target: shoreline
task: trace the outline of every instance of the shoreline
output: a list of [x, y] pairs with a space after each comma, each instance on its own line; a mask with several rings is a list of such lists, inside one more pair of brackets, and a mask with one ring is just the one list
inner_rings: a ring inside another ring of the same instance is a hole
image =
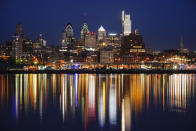
[[92, 70], [75, 69], [68, 69], [66, 70], [37, 70], [33, 71], [21, 70], [0, 70], [0, 74], [60, 74], [62, 73], [73, 74], [77, 73], [82, 74], [114, 74], [196, 74], [196, 70], [150, 70], [134, 69], [126, 69], [116, 70], [108, 69]]

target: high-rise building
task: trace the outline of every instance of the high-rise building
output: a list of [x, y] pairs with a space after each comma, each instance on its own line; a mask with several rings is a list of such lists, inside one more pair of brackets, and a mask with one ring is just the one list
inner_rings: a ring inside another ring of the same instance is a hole
[[183, 53], [184, 51], [183, 38], [184, 37], [181, 37], [180, 44], [180, 52]]
[[20, 38], [24, 39], [24, 35], [22, 25], [20, 24], [18, 24], [16, 28], [16, 32], [15, 32], [14, 36], [20, 36]]
[[68, 23], [65, 28], [62, 34], [62, 48], [59, 50], [63, 52], [70, 50], [71, 47], [72, 49], [74, 42], [75, 44], [74, 32], [73, 27], [71, 23]]
[[183, 37], [181, 37], [180, 43], [180, 47], [179, 52], [182, 53], [188, 53], [190, 51], [186, 48], [184, 48], [184, 46]]
[[74, 37], [74, 33], [73, 28], [71, 23], [68, 23], [65, 28], [65, 29], [62, 34], [62, 45], [67, 44], [71, 44], [72, 40], [73, 42]]
[[85, 48], [88, 50], [95, 50], [96, 48], [96, 33], [94, 32], [90, 32], [92, 33], [87, 33], [85, 39]]
[[[35, 53], [39, 53], [37, 52], [42, 53], [43, 53], [46, 48], [47, 41], [43, 38], [42, 34], [40, 34], [37, 39], [33, 44], [33, 52]], [[26, 45], [29, 46], [31, 45]]]
[[24, 35], [22, 25], [20, 24], [18, 24], [16, 28], [16, 32], [13, 37], [14, 38], [12, 42], [12, 57], [16, 60], [21, 58], [23, 52], [22, 47], [24, 39]]
[[23, 48], [22, 46], [23, 50], [23, 54], [27, 55], [25, 56], [30, 56], [33, 52], [33, 43], [30, 39], [26, 39], [23, 43]]
[[81, 39], [85, 39], [86, 34], [89, 33], [90, 33], [90, 31], [86, 20], [86, 16], [82, 25], [81, 32], [80, 31], [81, 35]]
[[109, 45], [113, 47], [113, 48], [117, 48], [120, 47], [119, 43], [119, 39], [116, 33], [109, 33], [107, 37], [106, 36], [106, 41], [107, 45]]
[[136, 29], [134, 33], [131, 33], [131, 34], [127, 36], [123, 36], [121, 39], [121, 54], [123, 54], [127, 55], [133, 53], [144, 53], [145, 51], [145, 45], [143, 41], [143, 37], [140, 34], [138, 29]]
[[98, 40], [100, 41], [104, 41], [106, 36], [106, 30], [102, 27], [104, 26], [100, 26], [100, 28], [98, 30]]
[[124, 9], [122, 12], [122, 34], [125, 36], [129, 36], [127, 35], [131, 34], [131, 21], [130, 14], [125, 14]]
[[47, 42], [44, 38], [43, 40], [43, 35], [41, 33], [38, 38], [38, 42], [39, 42], [41, 47], [46, 47], [46, 44]]
[[13, 42], [10, 40], [11, 41], [6, 41], [5, 45], [6, 55], [11, 56], [12, 54], [11, 55], [12, 51], [12, 46]]

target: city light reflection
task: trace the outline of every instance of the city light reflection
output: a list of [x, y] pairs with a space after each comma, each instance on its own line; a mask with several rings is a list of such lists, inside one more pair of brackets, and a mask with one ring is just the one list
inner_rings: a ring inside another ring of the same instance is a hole
[[122, 130], [131, 130], [133, 121], [141, 116], [144, 112], [148, 112], [152, 107], [156, 110], [174, 112], [186, 112], [195, 94], [195, 75], [189, 74], [174, 74], [170, 75], [152, 74], [148, 75], [144, 74], [134, 74], [128, 75], [122, 74], [114, 75], [108, 74], [104, 75], [86, 74], [75, 74], [71, 75], [65, 74], [18, 74], [14, 75], [0, 75], [0, 108], [5, 109], [9, 108], [8, 104], [12, 105], [12, 114], [14, 119], [18, 121], [25, 118], [30, 117], [30, 113], [34, 113], [38, 112], [41, 122], [49, 108], [58, 108], [62, 117], [62, 121], [65, 123], [81, 115], [84, 130], [87, 129], [89, 124], [98, 122], [101, 128], [104, 128], [107, 122], [112, 126], [116, 125], [120, 122]]

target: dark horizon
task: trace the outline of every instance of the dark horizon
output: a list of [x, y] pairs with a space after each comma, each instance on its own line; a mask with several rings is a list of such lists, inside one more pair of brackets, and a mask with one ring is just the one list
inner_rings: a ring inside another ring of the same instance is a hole
[[177, 0], [169, 1], [171, 0], [159, 1], [153, 0], [147, 1], [143, 0], [139, 2], [126, 0], [120, 1], [111, 1], [111, 0], [104, 2], [103, 0], [95, 1], [84, 0], [84, 1], [66, 1], [38, 0], [30, 1], [23, 0], [17, 1], [5, 0], [0, 1], [0, 14], [1, 18], [0, 25], [0, 43], [3, 44], [12, 37], [15, 32], [16, 26], [19, 22], [22, 24], [25, 35], [29, 38], [33, 40], [37, 38], [39, 34], [43, 34], [44, 37], [47, 41], [48, 45], [54, 44], [55, 45], [60, 45], [61, 35], [62, 37], [62, 32], [68, 22], [71, 22], [73, 26], [76, 38], [78, 38], [82, 23], [84, 19], [83, 14], [86, 13], [87, 15], [87, 21], [91, 32], [97, 32], [99, 26], [103, 25], [107, 32], [114, 32], [120, 34], [121, 30], [121, 12], [123, 9], [127, 13], [131, 13], [132, 27], [132, 33], [136, 27], [138, 28], [143, 36], [147, 48], [151, 48], [155, 50], [172, 49], [178, 49], [180, 45], [180, 37], [183, 36], [184, 40], [184, 47], [192, 51], [196, 50], [196, 36], [195, 38], [196, 30], [196, 7], [196, 2], [193, 0]]

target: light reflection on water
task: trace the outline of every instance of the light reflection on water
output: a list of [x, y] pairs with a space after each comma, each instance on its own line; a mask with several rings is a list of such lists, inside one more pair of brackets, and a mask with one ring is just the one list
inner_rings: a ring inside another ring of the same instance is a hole
[[195, 91], [195, 75], [191, 74], [175, 74], [171, 75], [163, 74], [162, 75], [156, 74], [149, 75], [143, 74], [132, 74], [128, 75], [120, 74], [96, 74], [43, 74], [18, 74], [14, 75], [0, 75], [0, 109], [5, 110], [11, 108], [12, 112], [12, 118], [17, 121], [24, 120], [29, 117], [29, 113], [38, 113], [41, 122], [46, 115], [46, 113], [52, 105], [57, 111], [60, 114], [58, 119], [62, 120], [62, 124], [68, 122], [80, 121], [83, 130], [88, 129], [88, 124], [97, 123], [97, 125], [100, 129], [110, 125], [110, 127], [115, 127], [122, 130], [131, 130], [133, 122], [145, 112], [147, 112], [151, 109], [163, 112], [186, 112], [194, 97]]

